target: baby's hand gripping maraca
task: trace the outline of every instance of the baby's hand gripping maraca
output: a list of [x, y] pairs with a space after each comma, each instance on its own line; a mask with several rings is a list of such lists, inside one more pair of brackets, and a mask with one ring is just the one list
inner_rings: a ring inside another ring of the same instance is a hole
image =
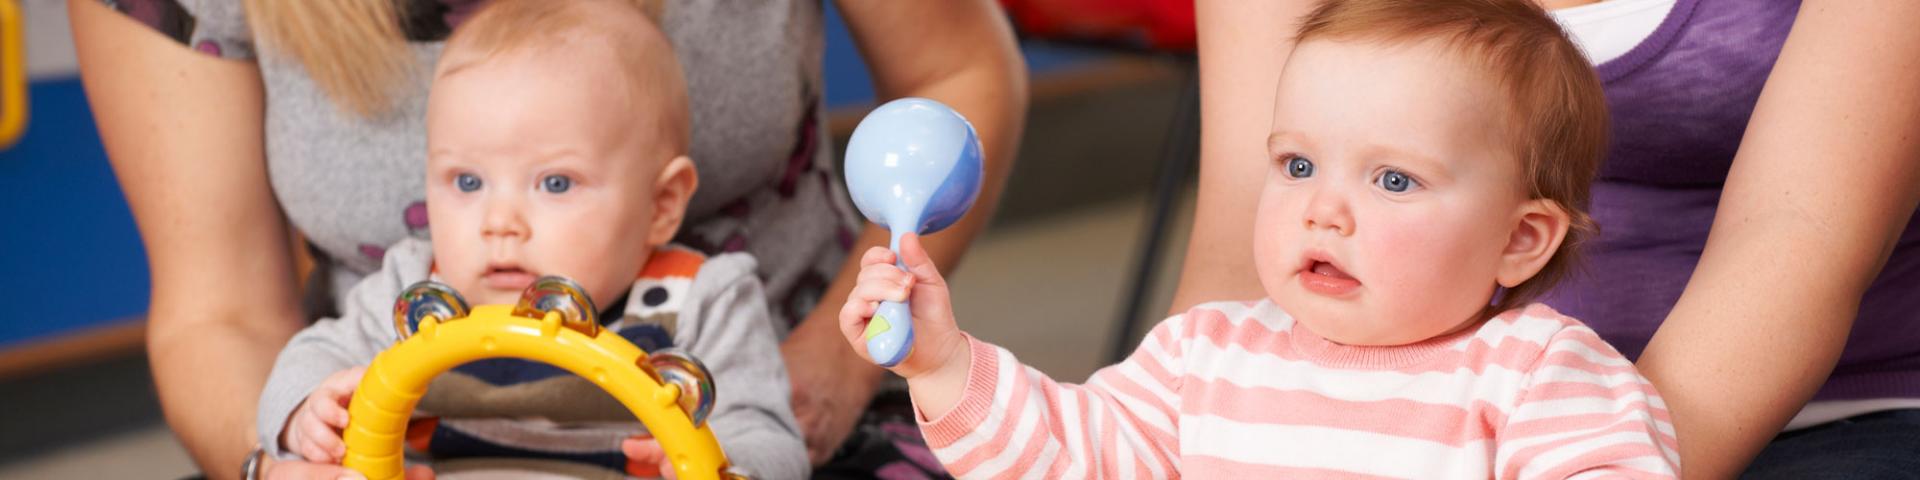
[[[941, 103], [921, 98], [904, 98], [881, 105], [860, 122], [849, 141], [846, 159], [846, 182], [854, 201], [866, 218], [891, 230], [890, 250], [900, 253], [900, 238], [905, 233], [929, 234], [948, 227], [965, 214], [978, 196], [982, 171], [981, 147], [975, 130], [965, 118]], [[915, 335], [909, 306], [904, 302], [881, 302], [863, 333], [871, 359], [886, 368], [898, 365], [911, 351]]]

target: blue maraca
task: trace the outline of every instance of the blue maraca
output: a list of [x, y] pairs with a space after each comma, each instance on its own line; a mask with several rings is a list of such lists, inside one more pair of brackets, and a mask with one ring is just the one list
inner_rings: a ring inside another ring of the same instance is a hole
[[[981, 149], [975, 130], [965, 118], [941, 103], [922, 98], [904, 98], [881, 105], [862, 120], [851, 137], [845, 158], [846, 182], [856, 205], [868, 219], [891, 230], [891, 248], [898, 258], [901, 236], [910, 231], [925, 235], [946, 228], [962, 217], [978, 196], [982, 174]], [[914, 338], [910, 310], [906, 302], [882, 302], [864, 332], [870, 357], [880, 366], [892, 367], [909, 355]]]

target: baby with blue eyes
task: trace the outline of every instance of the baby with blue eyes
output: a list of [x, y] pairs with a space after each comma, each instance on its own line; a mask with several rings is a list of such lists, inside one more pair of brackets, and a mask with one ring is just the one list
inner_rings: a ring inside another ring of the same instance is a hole
[[[398, 339], [391, 316], [395, 297], [413, 283], [430, 279], [451, 286], [472, 305], [513, 304], [539, 276], [571, 278], [596, 302], [602, 325], [648, 351], [675, 349], [705, 361], [720, 392], [708, 422], [734, 465], [761, 478], [801, 478], [809, 462], [788, 402], [786, 372], [752, 258], [739, 252], [709, 256], [672, 244], [698, 180], [688, 152], [689, 116], [685, 88], [676, 58], [644, 6], [630, 0], [577, 1], [496, 0], [461, 26], [449, 40], [435, 70], [427, 110], [427, 206], [431, 241], [408, 239], [388, 249], [380, 271], [370, 274], [338, 301], [342, 318], [322, 319], [295, 336], [278, 358], [261, 399], [257, 420], [262, 448], [280, 459], [340, 463], [349, 399], [371, 359]], [[596, 466], [617, 475], [651, 477], [667, 467], [663, 452], [624, 406], [589, 381], [543, 363], [495, 358], [463, 365], [436, 378], [408, 426], [408, 448], [444, 473], [486, 456], [486, 468], [577, 473]]]
[[839, 316], [850, 347], [866, 356], [865, 333], [882, 301], [910, 301], [915, 332], [910, 354], [891, 370], [906, 378], [924, 435], [939, 460], [958, 478], [1675, 478], [1679, 454], [1669, 414], [1654, 387], [1592, 329], [1533, 300], [1567, 273], [1580, 239], [1593, 231], [1583, 208], [1606, 143], [1607, 111], [1599, 81], [1585, 58], [1544, 11], [1527, 0], [1327, 0], [1307, 16], [1275, 85], [1268, 135], [1244, 140], [1265, 146], [1261, 191], [1250, 213], [1251, 266], [1263, 295], [1201, 304], [1163, 320], [1127, 359], [1098, 371], [1083, 385], [1064, 384], [1022, 363], [1012, 352], [964, 333], [942, 275], [913, 235], [901, 238], [898, 254], [878, 247], [865, 252], [858, 280]]

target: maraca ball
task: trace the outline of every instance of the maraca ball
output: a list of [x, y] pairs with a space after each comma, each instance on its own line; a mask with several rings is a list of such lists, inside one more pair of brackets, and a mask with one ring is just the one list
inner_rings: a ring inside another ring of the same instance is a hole
[[866, 116], [856, 128], [849, 142], [846, 159], [846, 180], [853, 199], [863, 214], [876, 223], [897, 231], [911, 231], [924, 234], [944, 229], [963, 216], [977, 198], [982, 174], [981, 147], [975, 130], [966, 119], [945, 105], [923, 98], [904, 98], [884, 104]]

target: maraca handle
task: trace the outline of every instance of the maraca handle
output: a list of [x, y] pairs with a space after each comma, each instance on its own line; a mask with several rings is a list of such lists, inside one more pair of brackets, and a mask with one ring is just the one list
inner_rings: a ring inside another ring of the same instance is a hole
[[909, 304], [904, 302], [882, 302], [864, 332], [869, 354], [876, 364], [889, 368], [897, 365], [911, 353], [914, 334]]
[[[907, 302], [888, 302], [882, 302], [869, 322], [863, 335], [866, 340], [869, 354], [874, 362], [883, 367], [892, 367], [898, 365], [911, 351], [913, 340], [913, 325], [910, 306]], [[890, 232], [890, 248], [896, 255], [896, 267], [909, 272], [900, 253], [900, 242], [904, 232], [897, 228]]]

